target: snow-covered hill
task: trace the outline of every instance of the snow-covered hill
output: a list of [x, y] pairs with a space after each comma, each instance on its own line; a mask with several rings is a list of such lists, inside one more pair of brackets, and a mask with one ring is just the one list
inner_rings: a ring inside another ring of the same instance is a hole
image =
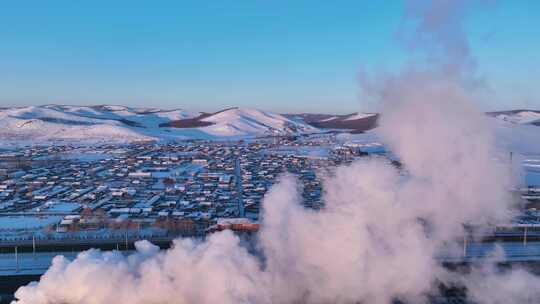
[[[355, 113], [347, 115], [307, 114], [277, 114], [249, 108], [232, 108], [212, 113], [191, 112], [182, 109], [164, 110], [153, 108], [139, 108], [111, 105], [89, 106], [45, 105], [22, 107], [0, 108], [0, 143], [38, 143], [54, 141], [77, 141], [126, 142], [142, 140], [172, 140], [195, 139], [221, 140], [249, 138], [274, 135], [289, 135], [314, 133], [330, 129], [359, 133], [375, 128], [377, 124], [378, 114], [364, 113]], [[505, 130], [506, 137], [512, 137], [514, 127], [520, 126], [529, 133], [535, 133], [540, 123], [540, 112], [528, 110], [508, 111], [487, 113], [501, 124], [499, 130]]]
[[[162, 110], [154, 108], [136, 108], [106, 105], [100, 106], [80, 106], [46, 105], [38, 106], [0, 108], [0, 140], [14, 142], [26, 142], [31, 143], [62, 140], [67, 141], [102, 141], [125, 142], [141, 140], [168, 139], [227, 139], [262, 136], [277, 134], [295, 134], [318, 131], [318, 129], [305, 123], [291, 120], [281, 115], [261, 111], [253, 109], [233, 108], [211, 114], [207, 113], [191, 112], [179, 109], [175, 110]], [[186, 127], [173, 127], [174, 122], [192, 122]]]
[[88, 107], [82, 106], [69, 106], [47, 105], [38, 108], [43, 108], [57, 111], [60, 113], [71, 114], [85, 118], [92, 118], [97, 119], [122, 121], [129, 125], [135, 125], [148, 128], [152, 128], [157, 127], [161, 124], [174, 120], [189, 118], [199, 115], [201, 113], [195, 112], [190, 112], [182, 109], [168, 110], [163, 110], [155, 108], [136, 108], [113, 105], [104, 105]]
[[289, 115], [292, 118], [298, 120], [303, 120], [311, 125], [319, 128], [349, 131], [355, 133], [361, 133], [372, 129], [377, 126], [378, 114], [374, 113], [363, 113], [359, 112], [345, 115], [331, 115], [311, 114]]
[[0, 110], [0, 139], [7, 141], [14, 141], [37, 142], [56, 140], [95, 140], [128, 141], [147, 139], [150, 138], [132, 130], [130, 126], [136, 124], [124, 118], [100, 111], [91, 107], [42, 106], [38, 107], [25, 107], [9, 108]]
[[282, 115], [248, 108], [234, 108], [221, 111], [200, 120], [202, 121], [212, 123], [211, 125], [201, 128], [210, 134], [217, 136], [249, 136], [272, 135], [278, 135], [295, 134], [317, 132], [318, 129], [306, 123], [289, 119]]
[[511, 123], [518, 124], [529, 124], [540, 125], [540, 111], [526, 110], [513, 110], [509, 111], [493, 112], [487, 113], [490, 115], [498, 119], [506, 121]]

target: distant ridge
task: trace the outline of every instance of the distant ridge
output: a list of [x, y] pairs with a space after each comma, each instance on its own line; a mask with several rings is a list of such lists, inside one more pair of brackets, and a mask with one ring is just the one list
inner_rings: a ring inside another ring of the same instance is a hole
[[231, 107], [217, 112], [211, 113], [202, 113], [196, 117], [177, 120], [172, 121], [165, 123], [160, 124], [159, 127], [185, 128], [192, 128], [209, 126], [214, 124], [214, 123], [202, 120], [213, 115], [218, 114], [225, 111], [236, 109], [239, 107]]
[[498, 119], [517, 124], [529, 124], [533, 125], [540, 126], [540, 111], [536, 110], [524, 109], [515, 109], [517, 110], [498, 111], [492, 112], [488, 112], [487, 114]]
[[[43, 106], [9, 107], [0, 107], [0, 140], [6, 142], [25, 141], [31, 143], [54, 141], [102, 141], [125, 142], [144, 140], [179, 140], [194, 139], [217, 140], [230, 140], [268, 136], [299, 135], [332, 131], [337, 132], [362, 133], [376, 128], [380, 115], [376, 113], [353, 113], [345, 115], [317, 114], [280, 114], [249, 108], [231, 107], [213, 113], [193, 112], [182, 109], [164, 110], [152, 107], [130, 107], [118, 105], [77, 106], [48, 104]], [[487, 115], [506, 124], [540, 126], [540, 110], [519, 109], [504, 111], [488, 112]]]
[[177, 140], [196, 139], [219, 140], [239, 139], [273, 135], [293, 135], [320, 132], [319, 129], [304, 122], [291, 120], [282, 115], [248, 108], [230, 108], [212, 113], [191, 112], [183, 109], [163, 110], [156, 108], [138, 108], [114, 105], [80, 106], [56, 105], [44, 105], [42, 106], [12, 107], [0, 108], [0, 140], [7, 142], [23, 142], [34, 143], [52, 141], [102, 141], [125, 142], [144, 140]]
[[231, 134], [240, 135], [243, 133], [247, 133], [267, 135], [280, 135], [301, 133], [318, 132], [317, 128], [310, 125], [302, 121], [298, 121], [292, 120], [283, 115], [247, 108], [232, 107], [212, 113], [203, 113], [197, 117], [173, 121], [160, 125], [160, 127], [187, 128], [207, 127], [207, 130], [211, 130], [216, 133], [224, 135]]
[[318, 128], [328, 129], [347, 130], [353, 133], [362, 133], [369, 130], [374, 129], [377, 125], [379, 114], [375, 113], [351, 113], [353, 114], [341, 115], [313, 114], [288, 114], [287, 116], [292, 118], [295, 117], [299, 118], [311, 125]]

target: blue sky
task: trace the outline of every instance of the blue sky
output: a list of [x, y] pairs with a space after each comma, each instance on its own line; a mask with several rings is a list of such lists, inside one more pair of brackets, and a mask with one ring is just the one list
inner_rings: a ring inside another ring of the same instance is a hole
[[[229, 106], [247, 106], [281, 112], [322, 112], [345, 113], [369, 109], [361, 96], [358, 81], [358, 71], [397, 70], [410, 56], [395, 39], [404, 5], [399, 1], [296, 1], [273, 0], [194, 1], [26, 1], [3, 1], [0, 5], [0, 105], [77, 104], [101, 104], [105, 103], [212, 111]], [[540, 73], [540, 1], [502, 1], [490, 7], [470, 12], [464, 26], [470, 39], [472, 51], [478, 62], [478, 73], [488, 81], [496, 97], [484, 107], [491, 109], [525, 107], [540, 108], [540, 87], [537, 83]]]

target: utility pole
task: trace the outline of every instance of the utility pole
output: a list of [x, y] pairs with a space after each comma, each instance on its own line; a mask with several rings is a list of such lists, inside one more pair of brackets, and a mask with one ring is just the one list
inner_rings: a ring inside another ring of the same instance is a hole
[[465, 232], [463, 240], [463, 258], [466, 258], [467, 256], [467, 236], [466, 232]]
[[510, 178], [512, 178], [513, 172], [513, 153], [511, 150], [509, 153], [509, 170]]
[[33, 236], [32, 239], [33, 252], [33, 256], [34, 260], [36, 259], [35, 255], [36, 251], [36, 247], [35, 236]]
[[16, 271], [18, 274], [19, 270], [19, 263], [18, 252], [18, 248], [16, 245], [15, 249], [15, 253], [16, 267]]
[[528, 233], [527, 228], [529, 227], [525, 226], [524, 230], [523, 245], [523, 246], [527, 246], [527, 231]]

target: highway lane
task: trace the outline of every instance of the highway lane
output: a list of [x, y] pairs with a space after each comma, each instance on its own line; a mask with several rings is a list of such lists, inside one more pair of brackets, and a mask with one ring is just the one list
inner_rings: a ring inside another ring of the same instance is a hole
[[[487, 258], [498, 250], [502, 250], [505, 254], [503, 261], [512, 262], [521, 262], [540, 261], [540, 242], [536, 241], [525, 244], [518, 242], [492, 243], [471, 243], [467, 245], [465, 259], [463, 256], [463, 251], [458, 250], [443, 252], [436, 258], [442, 262], [470, 262]], [[15, 249], [11, 252], [7, 253], [0, 253], [0, 276], [19, 274], [42, 274], [50, 265], [53, 258], [58, 255], [63, 255], [70, 260], [76, 257], [79, 251], [63, 251], [41, 252], [19, 252], [15, 255]], [[135, 252], [132, 250], [124, 251], [122, 246], [118, 246], [123, 254]]]
[[60, 255], [65, 257], [70, 260], [73, 260], [79, 252], [46, 252], [26, 253], [21, 253], [15, 254], [15, 253], [6, 254], [0, 254], [0, 276], [23, 275], [42, 275], [50, 266], [54, 257]]
[[[34, 253], [30, 252], [20, 253], [15, 254], [15, 252], [11, 253], [6, 253], [0, 254], [0, 278], [5, 277], [23, 275], [40, 275], [46, 272], [46, 271], [51, 265], [53, 259], [57, 256], [62, 256], [71, 261], [75, 259], [80, 252], [74, 251], [57, 251], [53, 252], [38, 252]], [[130, 250], [124, 251], [120, 250], [119, 252], [124, 255], [128, 255], [134, 253], [134, 250]]]
[[[125, 236], [111, 235], [105, 235], [101, 236], [82, 236], [78, 237], [38, 238], [35, 239], [35, 246], [38, 248], [53, 246], [90, 246], [109, 245], [114, 245], [119, 244], [123, 247], [126, 242], [130, 245], [139, 240], [147, 240], [153, 243], [159, 244], [164, 243], [170, 243], [175, 239], [181, 237], [180, 235], [158, 236], [144, 236], [146, 235], [136, 236], [130, 235], [126, 238]], [[31, 248], [34, 246], [34, 241], [30, 238], [23, 239], [5, 240], [0, 241], [0, 248], [2, 250], [16, 247]], [[188, 237], [201, 237], [198, 235], [189, 235]]]
[[472, 243], [468, 243], [464, 249], [460, 248], [456, 250], [443, 250], [437, 258], [442, 261], [449, 262], [469, 262], [483, 259], [491, 257], [495, 255], [499, 252], [504, 254], [502, 260], [509, 262], [517, 262], [540, 261], [540, 241], [532, 241], [525, 244], [522, 242], [494, 242]]

